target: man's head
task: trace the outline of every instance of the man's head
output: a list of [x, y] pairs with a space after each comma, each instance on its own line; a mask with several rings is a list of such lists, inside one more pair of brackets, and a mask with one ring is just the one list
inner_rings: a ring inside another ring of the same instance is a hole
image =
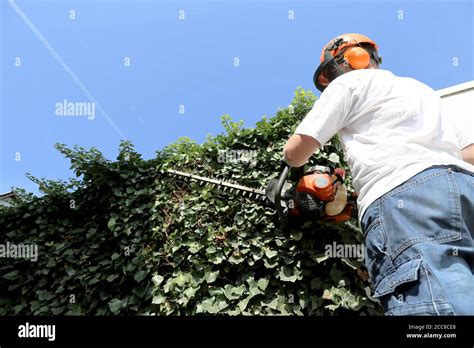
[[316, 86], [321, 92], [337, 77], [349, 71], [361, 69], [377, 69], [381, 63], [381, 57], [378, 56], [378, 48], [374, 41], [365, 36], [360, 34], [351, 33], [341, 35], [328, 42], [323, 49], [320, 59], [321, 63], [315, 73], [313, 79]]

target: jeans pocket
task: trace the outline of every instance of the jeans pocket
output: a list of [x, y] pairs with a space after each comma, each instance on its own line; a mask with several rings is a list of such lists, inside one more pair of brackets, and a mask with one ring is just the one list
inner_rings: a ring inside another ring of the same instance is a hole
[[413, 282], [418, 280], [418, 274], [421, 263], [421, 258], [411, 260], [402, 264], [381, 276], [375, 288], [374, 298], [380, 297], [388, 294], [394, 292], [396, 288], [405, 283]]
[[415, 258], [409, 259], [386, 272], [378, 277], [374, 290], [374, 297], [379, 299], [386, 315], [455, 315], [452, 307], [448, 301], [445, 294], [438, 281], [422, 258], [419, 255]]
[[386, 248], [387, 240], [379, 217], [376, 217], [370, 224], [365, 232], [365, 256], [364, 254], [365, 265], [368, 271], [371, 278], [375, 275], [383, 262], [386, 256]]

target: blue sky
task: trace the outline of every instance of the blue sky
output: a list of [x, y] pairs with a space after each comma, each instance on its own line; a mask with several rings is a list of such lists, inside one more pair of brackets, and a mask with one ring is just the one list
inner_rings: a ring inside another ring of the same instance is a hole
[[[382, 67], [398, 75], [414, 77], [437, 90], [473, 79], [473, 1], [419, 1], [271, 1], [265, 0], [212, 1], [190, 0], [185, 1], [103, 0], [60, 1], [46, 0], [0, 0], [0, 193], [8, 191], [12, 185], [37, 193], [36, 185], [24, 177], [26, 172], [51, 179], [73, 177], [68, 161], [52, 147], [55, 142], [98, 148], [109, 159], [116, 158], [119, 141], [125, 137], [133, 142], [144, 158], [152, 158], [157, 150], [185, 135], [201, 143], [209, 133], [216, 134], [222, 132], [220, 116], [226, 113], [250, 127], [264, 115], [270, 116], [290, 103], [298, 86], [318, 92], [312, 84], [312, 75], [319, 62], [321, 47], [334, 36], [348, 32], [361, 32], [377, 42], [383, 59]], [[96, 102], [95, 118], [82, 116], [57, 116], [55, 104], [64, 102]], [[124, 66], [128, 56], [130, 65]]]

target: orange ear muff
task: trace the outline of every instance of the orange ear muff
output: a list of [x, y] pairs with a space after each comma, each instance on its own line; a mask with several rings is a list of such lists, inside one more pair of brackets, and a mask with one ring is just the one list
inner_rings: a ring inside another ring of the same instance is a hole
[[352, 46], [354, 47], [349, 47], [344, 53], [344, 57], [346, 61], [347, 61], [351, 68], [356, 69], [364, 69], [368, 67], [370, 63], [370, 56], [368, 52], [363, 48], [359, 46]]

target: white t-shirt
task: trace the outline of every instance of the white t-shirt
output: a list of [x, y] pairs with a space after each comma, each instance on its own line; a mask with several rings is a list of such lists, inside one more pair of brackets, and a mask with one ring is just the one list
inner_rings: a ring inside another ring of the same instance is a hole
[[359, 222], [370, 203], [428, 167], [435, 165], [452, 164], [474, 173], [474, 166], [462, 160], [460, 149], [466, 145], [468, 139], [461, 139], [446, 115], [442, 113], [440, 98], [433, 89], [415, 79], [396, 76], [389, 71], [378, 69], [363, 69], [349, 72], [338, 77], [326, 88], [305, 118], [297, 128], [295, 133], [311, 136], [324, 145], [338, 132], [343, 143], [346, 160], [351, 169], [354, 188], [358, 192]]

